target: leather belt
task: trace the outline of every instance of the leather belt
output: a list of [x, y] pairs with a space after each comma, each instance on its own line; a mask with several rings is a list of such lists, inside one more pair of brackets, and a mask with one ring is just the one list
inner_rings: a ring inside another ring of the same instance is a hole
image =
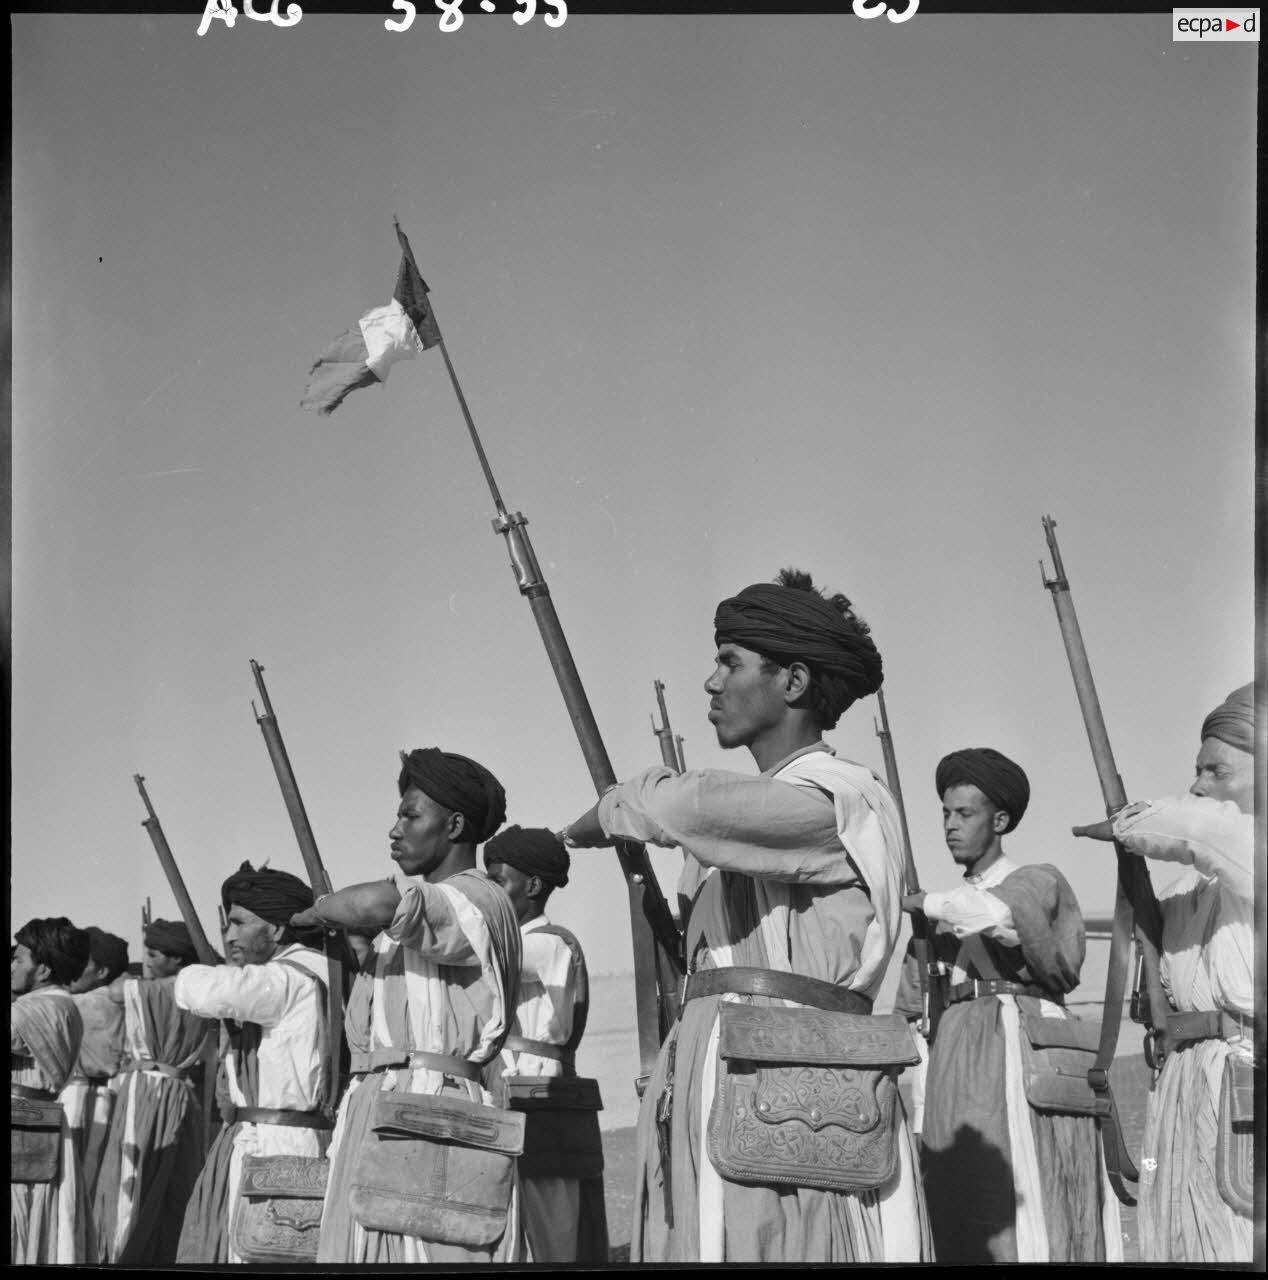
[[186, 1078], [185, 1072], [168, 1064], [151, 1060], [141, 1060], [129, 1064], [123, 1069], [125, 1073], [155, 1071], [183, 1082]]
[[967, 981], [949, 986], [946, 997], [946, 1004], [951, 1004], [998, 995], [1025, 995], [1043, 999], [1059, 1005], [1064, 1005], [1064, 997], [1059, 994], [1054, 994], [1036, 985], [1021, 983], [1000, 979], [971, 979]]
[[700, 997], [727, 994], [753, 995], [783, 999], [829, 1011], [866, 1015], [872, 1012], [872, 1002], [870, 998], [831, 983], [798, 975], [764, 969], [741, 967], [724, 967], [700, 970], [688, 976], [684, 986], [683, 1003]]
[[11, 1096], [18, 1097], [34, 1101], [41, 1101], [52, 1102], [57, 1100], [56, 1094], [49, 1090], [16, 1084], [10, 1084]]
[[1166, 1014], [1164, 1032], [1167, 1043], [1173, 1046], [1208, 1039], [1231, 1039], [1254, 1034], [1251, 1018], [1221, 1010], [1213, 1011], [1195, 1011]]
[[562, 1046], [515, 1035], [508, 1035], [503, 1045], [504, 1049], [519, 1053], [526, 1053], [560, 1062], [566, 1062], [572, 1056], [567, 1054]]
[[480, 1080], [484, 1065], [459, 1057], [414, 1050], [381, 1049], [368, 1052], [354, 1052], [350, 1054], [350, 1072], [354, 1075], [364, 1075], [391, 1068], [424, 1069], [436, 1070], [443, 1074], [475, 1081]]
[[84, 1084], [101, 1087], [108, 1084], [112, 1077], [105, 1075], [89, 1075], [85, 1073], [75, 1073], [67, 1082], [67, 1084]]
[[252, 1107], [234, 1107], [230, 1115], [225, 1117], [226, 1123], [249, 1123], [321, 1130], [327, 1130], [333, 1128], [333, 1123], [329, 1116], [318, 1112]]

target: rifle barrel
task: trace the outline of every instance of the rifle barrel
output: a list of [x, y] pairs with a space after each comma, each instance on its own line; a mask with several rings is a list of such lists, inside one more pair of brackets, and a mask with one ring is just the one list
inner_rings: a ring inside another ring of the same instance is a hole
[[146, 789], [143, 776], [136, 773], [134, 779], [148, 815], [141, 823], [149, 835], [201, 963], [212, 965], [217, 964], [217, 957], [207, 938]]
[[332, 886], [321, 859], [317, 845], [263, 677], [264, 667], [252, 658], [250, 663], [264, 711], [254, 713], [261, 730], [299, 847], [309, 881], [315, 896], [331, 892]]

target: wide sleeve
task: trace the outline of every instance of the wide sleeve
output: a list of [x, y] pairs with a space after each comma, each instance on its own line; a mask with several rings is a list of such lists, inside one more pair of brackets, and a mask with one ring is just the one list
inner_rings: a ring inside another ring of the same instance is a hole
[[188, 965], [175, 976], [175, 1000], [178, 1007], [205, 1018], [229, 1018], [240, 1021], [250, 1021], [266, 1027], [275, 1025], [281, 1021], [290, 1003], [292, 987], [304, 981], [303, 977], [288, 966], [270, 962], [239, 967], [228, 965]]
[[392, 920], [384, 931], [391, 940], [421, 955], [430, 961], [451, 965], [471, 965], [479, 963], [467, 934], [460, 922], [452, 900], [449, 895], [420, 877], [413, 877], [399, 874], [393, 878], [401, 897]]
[[1143, 857], [1195, 866], [1201, 873], [1218, 881], [1222, 889], [1250, 902], [1254, 896], [1254, 839], [1253, 816], [1242, 812], [1235, 803], [1187, 794], [1125, 809], [1114, 822], [1114, 835], [1129, 851]]
[[1005, 946], [1017, 946], [1019, 941], [1009, 906], [992, 892], [966, 883], [944, 892], [932, 891], [925, 894], [923, 909], [928, 917], [944, 925], [955, 937], [960, 939], [979, 934], [995, 939]]
[[1056, 992], [1067, 993], [1077, 986], [1086, 948], [1085, 932], [1081, 913], [1072, 889], [1060, 871], [1047, 863], [1020, 867], [988, 891], [1007, 906], [1011, 914], [1025, 965], [1037, 983]]
[[700, 770], [677, 774], [659, 765], [608, 791], [598, 805], [598, 820], [607, 834], [666, 847], [679, 846], [704, 865], [770, 880], [827, 886], [853, 882], [859, 878], [839, 840], [833, 798], [816, 788], [797, 786], [772, 777], [736, 775], [722, 770]]

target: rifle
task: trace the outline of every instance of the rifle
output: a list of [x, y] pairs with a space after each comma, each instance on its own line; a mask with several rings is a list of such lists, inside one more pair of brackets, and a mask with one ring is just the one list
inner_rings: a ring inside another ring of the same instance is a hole
[[[134, 779], [148, 815], [141, 823], [149, 835], [189, 933], [200, 963], [214, 965], [218, 963], [218, 959], [205, 934], [146, 789], [143, 776], [136, 773]], [[143, 924], [150, 923], [148, 898], [143, 914]]]
[[[432, 308], [439, 348], [495, 507], [494, 532], [504, 537], [519, 593], [527, 598], [597, 792], [602, 796], [617, 780], [526, 528], [528, 521], [520, 511], [508, 512], [496, 483]], [[635, 993], [642, 1076], [649, 1076], [663, 1039], [677, 1014], [677, 983], [685, 969], [681, 936], [655, 875], [645, 847], [635, 841], [617, 840], [615, 850], [626, 880], [634, 954]], [[415, 273], [418, 269], [407, 239], [397, 222], [396, 229], [402, 251]]]
[[683, 750], [683, 739], [681, 735], [674, 735], [670, 724], [665, 697], [665, 684], [657, 679], [654, 683], [654, 690], [657, 698], [662, 725], [658, 729], [653, 716], [652, 721], [652, 729], [660, 746], [663, 763], [668, 767], [679, 773], [685, 772], [686, 768]]
[[[880, 716], [879, 724], [874, 720], [874, 728], [881, 744], [888, 784], [895, 801], [900, 820], [904, 868], [905, 894], [913, 895], [921, 892], [916, 870], [894, 747], [883, 692], [879, 689], [876, 694]], [[911, 912], [913, 952], [919, 973], [921, 1005], [920, 1031], [927, 1039], [931, 1037], [941, 1011], [937, 1006], [938, 994], [930, 980], [931, 954], [927, 916], [922, 912]]]
[[[652, 716], [652, 730], [659, 743], [663, 763], [674, 772], [681, 773], [686, 769], [681, 736], [674, 735], [670, 723], [665, 696], [665, 685], [658, 679], [653, 682], [658, 703], [661, 721], [659, 729]], [[681, 928], [684, 936], [694, 899], [706, 875], [706, 870], [683, 850], [684, 870], [678, 886], [677, 896]]]
[[[1118, 1198], [1129, 1207], [1137, 1203], [1123, 1184], [1140, 1178], [1126, 1146], [1109, 1079], [1122, 1013], [1127, 968], [1134, 931], [1141, 958], [1150, 1007], [1156, 1019], [1168, 1007], [1159, 972], [1160, 913], [1146, 866], [1115, 841], [1117, 868], [1116, 897], [1099, 1046], [1095, 1065], [1088, 1071], [1088, 1083], [1095, 1097], [1096, 1111], [1109, 1178]], [[1128, 802], [1113, 756], [1056, 537], [1054, 518], [1045, 515], [1042, 521], [1053, 564], [1053, 577], [1049, 579], [1040, 560], [1043, 586], [1051, 592], [1108, 816], [1111, 820]], [[1146, 1056], [1154, 1067], [1153, 1048], [1154, 1032], [1146, 1035]]]
[[[262, 665], [252, 658], [250, 664], [264, 710], [258, 712], [252, 700], [252, 710], [263, 735], [296, 837], [314, 898], [332, 892], [332, 885], [321, 858], [264, 680]], [[322, 933], [323, 949], [327, 960], [326, 1006], [331, 1063], [330, 1089], [332, 1106], [338, 1095], [345, 1043], [340, 1033], [343, 1023], [344, 979], [356, 969], [349, 965], [349, 948], [343, 931], [324, 926]]]

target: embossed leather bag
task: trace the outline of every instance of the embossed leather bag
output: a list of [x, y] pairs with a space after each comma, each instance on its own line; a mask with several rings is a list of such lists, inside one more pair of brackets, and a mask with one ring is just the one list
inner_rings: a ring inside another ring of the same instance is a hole
[[899, 1015], [872, 1016], [803, 1008], [759, 1007], [723, 1001], [719, 1007], [720, 1025], [717, 1085], [707, 1129], [707, 1147], [711, 1161], [723, 1179], [746, 1184], [807, 1187], [843, 1192], [874, 1190], [890, 1181], [898, 1171], [901, 1114], [896, 1080], [903, 1066], [917, 1063], [918, 1055], [905, 1020]]
[[315, 1262], [323, 1202], [329, 1171], [328, 1159], [293, 1155], [261, 1156], [248, 1155], [243, 1158], [240, 1194], [233, 1224], [233, 1250], [247, 1262]]
[[11, 1095], [11, 1181], [27, 1183], [56, 1182], [60, 1173], [61, 1128], [63, 1111], [61, 1104], [54, 1100], [42, 1100]]
[[1024, 1091], [1029, 1105], [1040, 1112], [1091, 1117], [1097, 1115], [1096, 1098], [1088, 1082], [1088, 1071], [1096, 1064], [1101, 1025], [1072, 1018], [1050, 1018], [1018, 1007], [1023, 1035]]
[[1221, 1087], [1216, 1157], [1216, 1181], [1222, 1200], [1239, 1214], [1250, 1216], [1254, 1210], [1254, 1070], [1252, 1061], [1231, 1053], [1225, 1061]]
[[365, 1134], [350, 1180], [349, 1203], [354, 1218], [367, 1229], [415, 1236], [427, 1241], [478, 1247], [493, 1245], [504, 1235], [514, 1180], [515, 1159], [524, 1148], [524, 1114], [486, 1106], [456, 1096], [382, 1092], [375, 1098], [372, 1128]]
[[526, 1177], [565, 1177], [582, 1179], [599, 1177], [605, 1168], [598, 1116], [602, 1103], [598, 1082], [588, 1077], [505, 1077], [509, 1107], [523, 1113], [525, 1122], [524, 1150], [519, 1159], [519, 1172]]

